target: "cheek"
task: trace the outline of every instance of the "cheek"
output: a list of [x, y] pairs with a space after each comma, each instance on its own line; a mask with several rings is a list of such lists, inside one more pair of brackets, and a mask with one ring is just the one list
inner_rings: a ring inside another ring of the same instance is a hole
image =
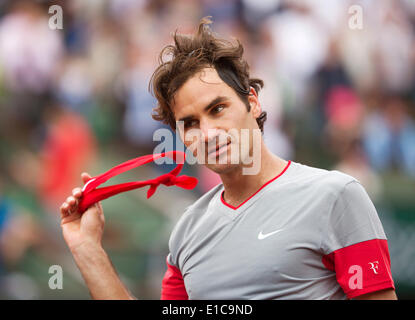
[[241, 130], [242, 129], [252, 129], [255, 121], [255, 118], [254, 121], [250, 114], [246, 113], [244, 114], [239, 114], [234, 116], [231, 120], [232, 126], [233, 128]]
[[187, 137], [186, 139], [185, 137], [184, 144], [187, 148], [191, 148], [192, 150], [192, 147], [196, 146], [198, 143], [198, 139], [195, 137]]
[[202, 138], [200, 136], [200, 131], [195, 132], [194, 130], [191, 131], [184, 134], [184, 139], [181, 141], [183, 141], [185, 146], [192, 152], [194, 156], [197, 156], [197, 151], [202, 148], [201, 147]]
[[247, 122], [247, 118], [245, 114], [238, 109], [238, 110], [231, 112], [228, 113], [222, 120], [222, 126], [227, 128], [226, 129], [226, 130], [233, 129], [237, 129], [245, 127]]
[[183, 131], [183, 129], [177, 129], [176, 132], [176, 134], [178, 134], [182, 142], [185, 144], [185, 139]]

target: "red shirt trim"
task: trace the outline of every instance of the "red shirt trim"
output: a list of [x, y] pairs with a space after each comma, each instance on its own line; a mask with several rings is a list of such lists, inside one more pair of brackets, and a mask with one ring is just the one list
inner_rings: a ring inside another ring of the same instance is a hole
[[167, 270], [162, 281], [161, 300], [188, 300], [188, 297], [184, 282], [182, 275], [180, 271], [177, 267], [170, 265], [166, 259]]
[[323, 256], [322, 261], [326, 268], [330, 270], [335, 271], [337, 280], [348, 298], [354, 298], [360, 295], [389, 288], [395, 289], [394, 282], [392, 278], [387, 240], [381, 239], [372, 239], [342, 248], [334, 251], [327, 255]]
[[224, 190], [222, 191], [221, 196], [221, 200], [223, 204], [234, 210], [238, 209], [239, 208], [249, 200], [252, 198], [261, 190], [266, 186], [272, 182], [277, 179], [284, 174], [290, 165], [291, 163], [291, 159], [287, 164], [283, 171], [280, 173], [278, 175], [267, 182], [262, 186], [253, 194], [248, 198], [241, 203], [240, 205], [236, 206], [236, 207], [229, 204], [225, 201], [223, 197], [224, 193]]

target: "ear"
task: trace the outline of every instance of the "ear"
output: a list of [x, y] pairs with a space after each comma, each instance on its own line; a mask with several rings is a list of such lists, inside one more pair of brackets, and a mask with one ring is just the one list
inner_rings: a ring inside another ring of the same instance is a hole
[[251, 109], [250, 111], [254, 117], [254, 118], [258, 118], [260, 115], [262, 111], [259, 100], [258, 101], [258, 96], [254, 88], [250, 86], [250, 90], [248, 98], [248, 102], [250, 105]]

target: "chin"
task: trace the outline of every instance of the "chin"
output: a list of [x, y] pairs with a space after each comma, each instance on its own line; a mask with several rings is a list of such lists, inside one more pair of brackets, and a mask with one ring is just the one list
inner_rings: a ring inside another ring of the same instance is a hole
[[219, 175], [228, 173], [236, 169], [239, 165], [237, 164], [225, 163], [227, 164], [205, 164], [206, 167]]

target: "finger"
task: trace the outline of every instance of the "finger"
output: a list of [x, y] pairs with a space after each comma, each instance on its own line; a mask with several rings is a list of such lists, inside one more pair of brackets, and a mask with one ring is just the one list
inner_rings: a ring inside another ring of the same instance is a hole
[[62, 204], [59, 209], [60, 209], [61, 217], [61, 218], [66, 214], [64, 208], [63, 204]]
[[65, 202], [61, 205], [60, 209], [61, 213], [61, 217], [64, 217], [68, 215], [68, 211], [69, 205]]
[[71, 196], [69, 198], [68, 196], [67, 202], [69, 206], [68, 211], [69, 214], [71, 215], [78, 211], [78, 200]]
[[84, 184], [89, 180], [92, 178], [88, 173], [85, 172], [81, 174], [81, 177]]
[[75, 198], [80, 198], [82, 195], [82, 189], [80, 188], [74, 188], [72, 191], [72, 196]]
[[81, 216], [81, 214], [77, 212], [76, 213], [69, 215], [66, 216], [62, 218], [61, 223], [61, 225], [71, 222], [80, 218]]
[[90, 215], [88, 216], [94, 215], [97, 213], [99, 214], [99, 209], [97, 212], [96, 208], [96, 207], [98, 204], [96, 203], [88, 208], [86, 211], [81, 213], [78, 211], [73, 212], [62, 218], [61, 223], [61, 225], [68, 223], [81, 218], [83, 215], [88, 214]]
[[102, 206], [100, 202], [98, 202], [97, 204], [96, 202], [97, 209], [98, 207], [98, 211], [100, 214], [100, 218], [103, 220], [101, 221], [105, 223], [105, 218]]
[[66, 199], [66, 203], [68, 203], [68, 205], [72, 207], [73, 205], [74, 207], [74, 203], [75, 205], [77, 201], [76, 201], [75, 197], [71, 196], [70, 196]]

